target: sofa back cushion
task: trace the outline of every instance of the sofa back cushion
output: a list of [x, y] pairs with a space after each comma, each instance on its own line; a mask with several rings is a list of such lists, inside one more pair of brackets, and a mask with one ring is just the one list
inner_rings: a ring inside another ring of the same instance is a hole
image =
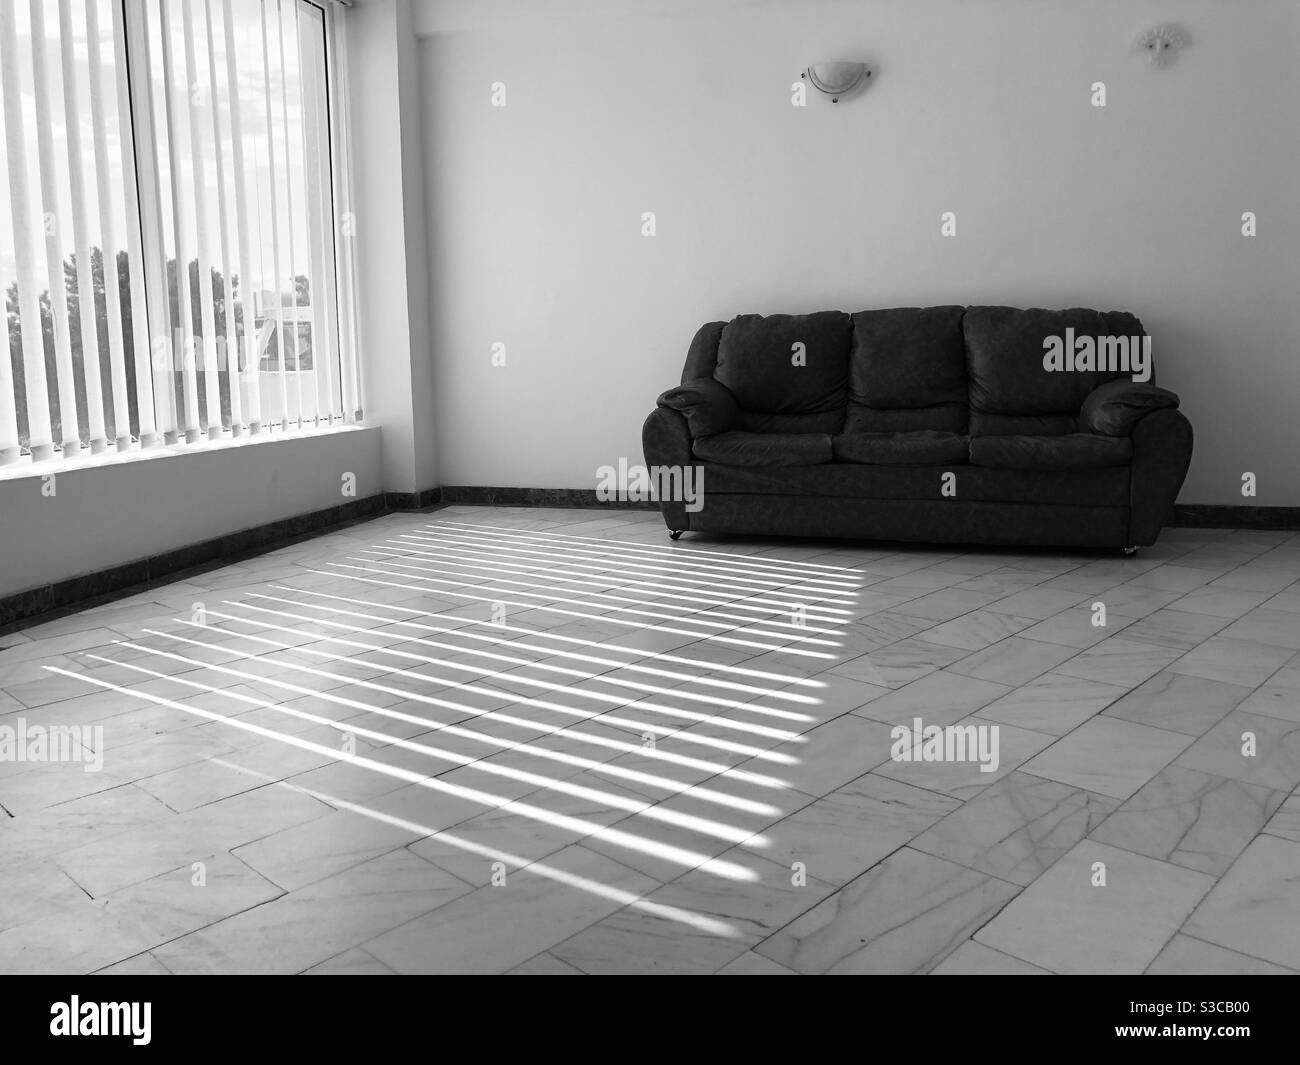
[[846, 427], [855, 432], [931, 431], [961, 433], [966, 431], [968, 394], [962, 321], [965, 309], [959, 305], [918, 308], [898, 308], [864, 311], [853, 314], [853, 337], [849, 373], [849, 404]]
[[1096, 386], [1127, 375], [1120, 369], [1048, 370], [1044, 365], [1046, 338], [1057, 337], [1066, 346], [1071, 331], [1074, 338], [1091, 337], [1096, 351], [1101, 337], [1142, 335], [1141, 325], [1133, 315], [1076, 308], [1058, 311], [985, 306], [968, 308], [963, 320], [968, 377], [972, 435], [1009, 434], [1052, 435], [1075, 432], [1082, 401]]
[[[1138, 319], [1125, 312], [938, 306], [864, 311], [850, 316], [834, 310], [804, 315], [744, 315], [727, 322], [708, 322], [697, 331], [689, 350], [682, 380], [711, 376], [730, 390], [741, 409], [737, 429], [758, 433], [916, 432], [928, 431], [975, 435], [1058, 435], [1079, 432], [1082, 401], [1100, 384], [1130, 376], [1122, 369], [1048, 371], [1043, 363], [1045, 337], [1084, 337], [1141, 337], [1145, 333]], [[803, 344], [803, 366], [794, 362], [794, 344]]]
[[720, 333], [714, 377], [734, 394], [742, 411], [760, 415], [841, 415], [847, 401], [848, 360], [851, 336], [851, 319], [846, 313], [831, 311], [802, 315], [742, 315], [730, 321]]
[[691, 341], [681, 378], [681, 383], [705, 377], [713, 377], [716, 368], [718, 347], [721, 334], [727, 323], [718, 321], [706, 323], [699, 328]]

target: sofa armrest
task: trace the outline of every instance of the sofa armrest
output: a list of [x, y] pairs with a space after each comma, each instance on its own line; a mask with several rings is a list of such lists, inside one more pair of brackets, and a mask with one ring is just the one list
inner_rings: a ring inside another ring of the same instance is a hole
[[1158, 409], [1138, 419], [1132, 431], [1133, 457], [1131, 467], [1129, 545], [1144, 546], [1154, 543], [1170, 514], [1189, 467], [1193, 446], [1193, 429], [1187, 418], [1178, 409]]
[[[692, 437], [685, 415], [667, 406], [658, 406], [646, 419], [642, 432], [643, 452], [647, 468], [664, 467], [684, 470], [699, 463], [692, 456]], [[690, 530], [689, 515], [684, 500], [659, 499], [660, 511], [669, 530]]]
[[725, 386], [710, 377], [699, 377], [684, 382], [680, 385], [664, 392], [658, 397], [657, 406], [679, 412], [686, 419], [692, 439], [723, 433], [737, 428], [740, 420], [740, 407], [733, 393]]
[[1109, 436], [1130, 436], [1138, 423], [1153, 411], [1178, 408], [1180, 400], [1176, 393], [1149, 383], [1120, 379], [1098, 386], [1084, 400], [1079, 414], [1080, 431]]

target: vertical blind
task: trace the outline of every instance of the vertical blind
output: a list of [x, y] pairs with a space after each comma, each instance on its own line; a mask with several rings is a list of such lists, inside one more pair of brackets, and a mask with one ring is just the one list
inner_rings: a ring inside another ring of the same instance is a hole
[[336, 8], [292, 0], [0, 0], [0, 83], [4, 144], [0, 189], [8, 193], [9, 209], [0, 213], [0, 283], [4, 289], [9, 351], [0, 361], [0, 464], [320, 426], [361, 420], [362, 408], [351, 300], [355, 287], [347, 198], [346, 109], [337, 106], [343, 20]]

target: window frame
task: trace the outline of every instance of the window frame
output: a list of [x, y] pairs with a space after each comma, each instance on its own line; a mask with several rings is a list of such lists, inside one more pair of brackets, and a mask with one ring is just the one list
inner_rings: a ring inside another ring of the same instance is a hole
[[[260, 423], [221, 416], [218, 431], [208, 434], [176, 407], [175, 375], [186, 371], [183, 358], [200, 367], [199, 354], [156, 356], [155, 341], [162, 336], [170, 347], [173, 326], [168, 276], [168, 250], [174, 251], [177, 271], [188, 268], [194, 247], [185, 247], [184, 266], [174, 232], [169, 246], [164, 218], [170, 196], [159, 173], [159, 161], [172, 149], [160, 132], [156, 107], [149, 35], [156, 32], [162, 6], [170, 0], [108, 0], [109, 24], [100, 19], [100, 47], [111, 45], [115, 69], [106, 69], [106, 83], [120, 87], [116, 108], [104, 122], [117, 118], [121, 158], [118, 248], [103, 250], [105, 285], [117, 279], [112, 264], [122, 250], [128, 255], [131, 294], [143, 297], [143, 307], [132, 302], [129, 319], [135, 348], [128, 344], [124, 359], [135, 367], [136, 425], [118, 431], [103, 457], [117, 461], [164, 445], [183, 444], [187, 450], [245, 435], [265, 439], [364, 426], [356, 310], [355, 249], [350, 221], [351, 185], [346, 76], [345, 8], [327, 0], [256, 0], [263, 18], [318, 17], [321, 53], [310, 77], [323, 98], [312, 122], [315, 156], [308, 149], [305, 63], [298, 62], [297, 85], [300, 131], [295, 143], [300, 180], [289, 192], [306, 216], [309, 244], [318, 240], [326, 276], [313, 277], [319, 267], [310, 248], [288, 265], [287, 278], [301, 262], [309, 263], [311, 317], [303, 316], [296, 332], [311, 323], [311, 369], [285, 368], [290, 377], [322, 370], [324, 352], [335, 379], [322, 407], [318, 383], [313, 413], [291, 418]], [[52, 473], [67, 464], [94, 465], [99, 453], [84, 445], [70, 451], [55, 441], [52, 455], [37, 455], [29, 446], [0, 468], [0, 477]], [[253, 259], [240, 253], [238, 274], [247, 330], [242, 323], [235, 337], [254, 330]], [[229, 384], [260, 373], [261, 358], [245, 359], [244, 346], [234, 339], [229, 346]], [[219, 39], [227, 0], [211, 0], [213, 40]], [[233, 288], [226, 289], [226, 328], [234, 327]], [[293, 150], [286, 139], [281, 153], [286, 182], [292, 181], [285, 153]], [[233, 257], [223, 257], [222, 269], [235, 276]], [[180, 190], [195, 211], [193, 186]], [[327, 223], [318, 237], [311, 230], [316, 219]], [[234, 136], [227, 113], [223, 138]], [[100, 220], [101, 243], [107, 243], [107, 230]], [[199, 7], [196, 16], [202, 22], [208, 8]], [[267, 136], [275, 139], [280, 120]], [[171, 9], [178, 22], [181, 8]], [[215, 87], [219, 74], [209, 73]]]

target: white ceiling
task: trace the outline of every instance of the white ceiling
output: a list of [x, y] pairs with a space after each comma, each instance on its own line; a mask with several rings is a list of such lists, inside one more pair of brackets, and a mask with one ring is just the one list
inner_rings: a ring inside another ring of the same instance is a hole
[[717, 9], [788, 3], [792, 0], [412, 0], [413, 23], [417, 37], [477, 30], [515, 28], [569, 21], [588, 23], [594, 20], [616, 20], [628, 18], [656, 18], [668, 15]]

